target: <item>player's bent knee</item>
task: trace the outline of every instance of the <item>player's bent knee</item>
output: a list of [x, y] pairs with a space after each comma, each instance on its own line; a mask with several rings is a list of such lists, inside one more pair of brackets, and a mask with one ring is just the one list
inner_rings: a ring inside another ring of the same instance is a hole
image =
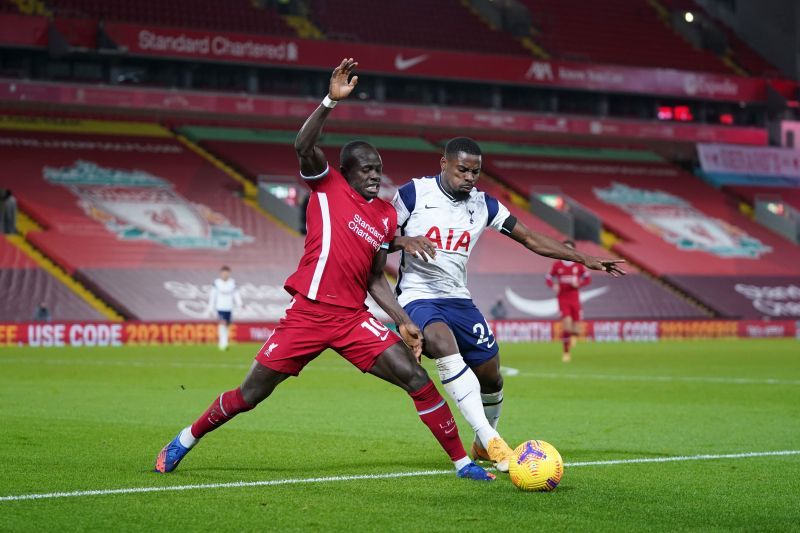
[[410, 392], [419, 390], [425, 386], [430, 382], [430, 378], [425, 370], [420, 366], [416, 366], [405, 380], [406, 389]]
[[264, 366], [256, 361], [252, 366], [241, 386], [242, 397], [250, 406], [254, 407], [267, 398], [282, 381], [286, 379], [289, 375], [275, 371]]

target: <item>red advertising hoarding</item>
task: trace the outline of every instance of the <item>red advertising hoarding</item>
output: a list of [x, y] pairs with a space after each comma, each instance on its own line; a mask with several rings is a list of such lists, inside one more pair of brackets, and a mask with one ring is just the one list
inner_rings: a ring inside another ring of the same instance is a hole
[[[643, 68], [548, 60], [522, 56], [482, 54], [335, 41], [321, 41], [262, 35], [252, 35], [224, 32], [108, 23], [104, 30], [115, 43], [132, 55], [170, 57], [212, 61], [226, 61], [311, 68], [330, 69], [346, 57], [357, 58], [361, 72], [492, 82], [611, 92], [633, 93], [725, 101], [763, 101], [766, 97], [767, 81], [762, 79], [653, 68]], [[772, 83], [777, 91], [790, 98], [796, 85], [792, 82], [779, 80]]]
[[[493, 129], [505, 131], [678, 141], [687, 142], [706, 142], [763, 146], [767, 144], [767, 132], [764, 128], [665, 123], [602, 118], [571, 117], [506, 111], [461, 109], [376, 103], [347, 102], [332, 115], [330, 120], [352, 124], [365, 123], [380, 125], [456, 129]], [[93, 109], [155, 111], [178, 114], [185, 113], [222, 116], [229, 118], [295, 119], [301, 121], [317, 107], [318, 102], [294, 98], [169, 90], [21, 81], [0, 81], [0, 102], [17, 102], [77, 106]]]
[[[346, 56], [359, 59], [359, 70], [366, 73], [474, 81], [478, 79], [487, 82], [621, 93], [630, 93], [710, 100], [745, 102], [760, 102], [766, 99], [768, 84], [784, 96], [793, 100], [797, 84], [788, 80], [771, 80], [667, 69], [605, 65], [578, 62], [545, 60], [521, 55], [495, 55], [324, 40], [310, 40], [290, 37], [116, 23], [104, 23], [103, 30], [119, 47], [121, 51], [130, 55], [221, 62], [230, 62], [329, 70]], [[48, 43], [47, 27], [50, 23], [46, 17], [0, 14], [0, 45], [43, 47]], [[57, 17], [53, 23], [72, 46], [93, 47], [97, 21]]]
[[[0, 348], [14, 346], [47, 347], [108, 347], [129, 345], [198, 344], [217, 342], [217, 324], [209, 322], [127, 322], [123, 323], [101, 322], [39, 322], [35, 323], [0, 323]], [[655, 342], [665, 340], [723, 338], [800, 338], [797, 321], [719, 320], [600, 320], [583, 322], [582, 338], [599, 342]], [[528, 342], [551, 342], [560, 338], [560, 322], [527, 320], [489, 321], [498, 341], [505, 343]], [[231, 340], [238, 342], [263, 343], [271, 334], [276, 324], [271, 323], [240, 323], [232, 325]]]

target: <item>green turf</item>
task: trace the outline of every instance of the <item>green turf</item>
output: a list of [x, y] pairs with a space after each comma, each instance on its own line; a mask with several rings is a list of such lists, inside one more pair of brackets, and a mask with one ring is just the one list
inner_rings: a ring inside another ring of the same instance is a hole
[[[206, 407], [216, 394], [239, 383], [254, 351], [254, 346], [238, 346], [223, 355], [211, 347], [135, 347], [111, 349], [0, 349], [0, 403], [3, 415], [0, 431], [0, 496], [61, 491], [215, 483], [446, 469], [451, 466], [417, 417], [406, 394], [357, 371], [331, 353], [323, 355], [298, 378], [283, 384], [266, 403], [207, 437], [171, 476], [150, 473], [157, 450]], [[561, 486], [552, 494], [519, 493], [504, 475], [491, 485], [459, 480], [451, 474], [422, 477], [20, 501], [0, 501], [0, 530], [341, 530], [357, 531], [660, 530], [797, 530], [800, 519], [800, 456], [790, 456], [643, 464], [567, 467]], [[655, 344], [580, 344], [571, 365], [562, 365], [557, 344], [505, 345], [502, 350], [503, 364], [520, 372], [506, 378], [506, 402], [500, 429], [512, 445], [533, 437], [553, 442], [567, 462], [800, 449], [800, 350], [796, 341], [686, 341]], [[464, 422], [459, 419], [463, 440], [470, 439]]]

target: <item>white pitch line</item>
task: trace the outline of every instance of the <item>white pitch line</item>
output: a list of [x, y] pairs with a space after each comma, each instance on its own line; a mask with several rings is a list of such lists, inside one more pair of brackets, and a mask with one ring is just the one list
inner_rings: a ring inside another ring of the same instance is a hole
[[[747, 378], [704, 376], [664, 376], [564, 373], [522, 372], [517, 368], [501, 366], [501, 372], [507, 376], [550, 379], [585, 379], [607, 381], [624, 381], [670, 383], [678, 382], [714, 384], [800, 385], [800, 380], [768, 378]], [[0, 358], [0, 364], [18, 364], [62, 366], [98, 366], [121, 367], [164, 368], [249, 369], [249, 364], [202, 362], [180, 362], [158, 361], [124, 360], [49, 359], [48, 359]], [[350, 371], [350, 368], [340, 367], [316, 362], [307, 370], [342, 371]]]
[[[246, 482], [245, 481], [224, 483], [182, 485], [155, 487], [139, 487], [115, 489], [106, 489], [0, 496], [0, 502], [49, 499], [127, 494], [230, 488], [241, 488], [301, 484], [339, 482], [362, 480], [378, 480], [453, 474], [453, 470], [426, 470], [421, 471], [308, 478], [295, 478]], [[800, 455], [800, 450], [783, 450], [781, 451], [749, 452], [717, 455], [707, 454], [688, 456], [680, 456], [626, 459], [565, 463], [565, 467], [573, 468], [577, 467], [690, 461], [724, 459], [735, 459], [761, 457]]]
[[582, 462], [566, 463], [565, 466], [574, 467], [611, 465], [651, 463], [658, 463], [724, 459], [735, 459], [759, 457], [782, 456], [800, 455], [800, 450], [785, 450], [781, 451], [755, 452], [749, 452], [729, 454], [705, 454], [689, 456], [674, 456], [647, 458], [626, 459], [597, 461], [586, 461]]
[[677, 382], [714, 384], [753, 384], [776, 385], [800, 385], [800, 380], [790, 380], [770, 378], [745, 378], [702, 376], [662, 376], [628, 375], [566, 373], [532, 373], [524, 372], [519, 376], [552, 379], [583, 379], [617, 381], [632, 381], [672, 383]]
[[510, 367], [502, 366], [501, 365], [500, 370], [503, 375], [510, 376], [516, 376], [520, 374], [520, 370], [516, 368]]

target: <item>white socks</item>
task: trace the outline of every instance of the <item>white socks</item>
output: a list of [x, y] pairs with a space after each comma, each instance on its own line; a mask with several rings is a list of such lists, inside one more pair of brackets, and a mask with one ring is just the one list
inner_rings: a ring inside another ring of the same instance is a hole
[[[495, 393], [481, 394], [483, 409], [486, 417], [491, 426], [496, 430], [501, 413], [503, 398], [503, 391], [501, 390]], [[476, 435], [476, 443], [481, 444], [480, 440]]]
[[465, 457], [456, 461], [453, 461], [456, 471], [460, 470], [472, 462], [472, 460], [467, 456], [465, 456]]
[[455, 402], [459, 410], [475, 432], [484, 448], [488, 448], [488, 442], [499, 435], [487, 419], [484, 409], [480, 391], [480, 385], [476, 375], [465, 363], [460, 354], [458, 353], [434, 360], [444, 389]]
[[191, 426], [187, 426], [189, 427], [184, 428], [179, 435], [179, 440], [180, 444], [186, 448], [191, 449], [200, 439], [195, 438], [191, 432]]
[[224, 324], [218, 324], [218, 332], [219, 347], [222, 351], [228, 346], [228, 326]]

